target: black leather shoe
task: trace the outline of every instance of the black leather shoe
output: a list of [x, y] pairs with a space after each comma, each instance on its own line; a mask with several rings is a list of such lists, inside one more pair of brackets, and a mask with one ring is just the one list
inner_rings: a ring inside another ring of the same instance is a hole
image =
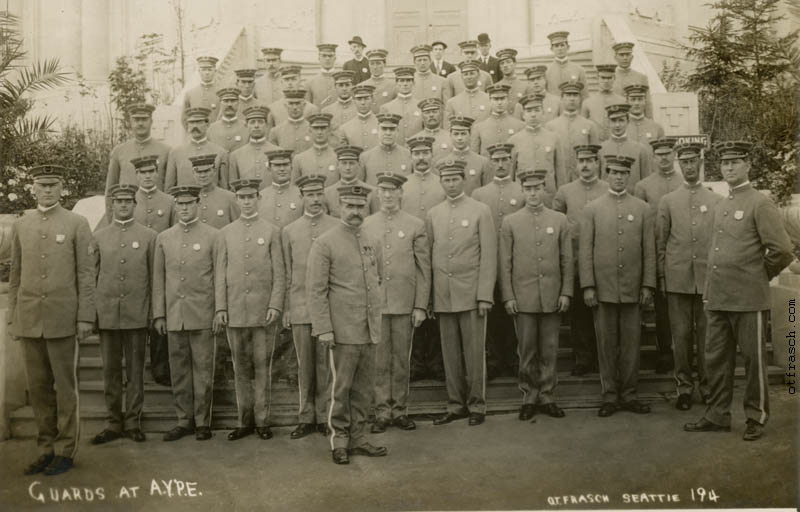
[[372, 457], [377, 457], [386, 456], [388, 452], [387, 448], [382, 446], [377, 447], [367, 442], [361, 445], [356, 447], [349, 450], [349, 455], [358, 455]]
[[299, 439], [304, 437], [316, 431], [315, 425], [307, 423], [301, 423], [291, 432], [290, 437], [292, 439]]
[[463, 419], [468, 416], [465, 414], [457, 414], [448, 412], [448, 413], [433, 420], [433, 425], [440, 425], [447, 424], [453, 421]]
[[44, 474], [47, 476], [52, 476], [64, 473], [70, 469], [73, 465], [73, 459], [68, 457], [59, 456], [55, 456], [48, 466], [44, 470]]
[[756, 421], [754, 420], [748, 419], [746, 424], [746, 428], [743, 435], [743, 440], [748, 441], [752, 441], [760, 439], [763, 435], [764, 431], [764, 426]]
[[583, 376], [589, 373], [590, 369], [588, 365], [580, 364], [580, 363], [575, 365], [571, 372], [571, 376]]
[[618, 408], [616, 404], [611, 402], [607, 402], [602, 404], [598, 412], [598, 417], [608, 417], [612, 415], [617, 412]]
[[394, 425], [402, 430], [415, 430], [416, 426], [415, 422], [406, 415], [402, 415], [394, 419], [393, 422]]
[[533, 404], [523, 404], [519, 411], [518, 418], [521, 421], [526, 421], [530, 419], [535, 415], [536, 411], [536, 406]]
[[469, 426], [475, 426], [480, 425], [484, 423], [485, 417], [485, 415], [480, 413], [470, 413], [469, 419], [469, 423], [468, 421]]
[[558, 406], [554, 403], [547, 403], [549, 404], [540, 405], [539, 408], [540, 411], [554, 418], [561, 418], [565, 416], [564, 411]]
[[725, 426], [716, 424], [711, 422], [704, 417], [698, 421], [694, 423], [687, 423], [683, 426], [684, 431], [691, 432], [730, 432], [730, 426]]
[[375, 422], [371, 428], [371, 433], [377, 434], [384, 433], [387, 429], [389, 425], [389, 421], [383, 418], [378, 418]]
[[264, 440], [268, 440], [272, 438], [273, 434], [270, 428], [271, 427], [266, 426], [264, 427], [256, 427], [256, 432], [260, 439]]
[[687, 394], [680, 394], [677, 398], [675, 409], [686, 411], [691, 409], [692, 403], [691, 395]]
[[316, 427], [317, 432], [325, 436], [330, 436], [331, 434], [331, 430], [329, 426], [325, 423], [318, 423]]
[[37, 474], [43, 472], [47, 467], [54, 459], [54, 454], [50, 453], [51, 454], [42, 455], [34, 462], [28, 466], [24, 470], [24, 475], [30, 475]]
[[97, 445], [104, 444], [117, 439], [123, 437], [123, 434], [119, 432], [107, 429], [101, 432], [94, 437], [91, 441], [91, 445]]
[[335, 448], [332, 452], [332, 458], [334, 463], [342, 465], [345, 464], [349, 464], [349, 457], [346, 449], [342, 448]]
[[195, 434], [195, 439], [199, 441], [203, 441], [211, 439], [212, 433], [210, 427], [197, 427]]
[[139, 428], [130, 429], [125, 431], [125, 436], [129, 438], [135, 442], [144, 442], [146, 439], [145, 435]]
[[235, 441], [250, 435], [254, 432], [254, 427], [240, 427], [242, 428], [237, 428], [230, 432], [226, 438], [230, 441]]
[[164, 434], [163, 440], [168, 442], [171, 441], [175, 441], [185, 436], [193, 433], [193, 429], [191, 429], [178, 426]]
[[622, 402], [620, 405], [620, 409], [638, 414], [646, 414], [651, 412], [650, 406], [637, 400], [631, 400], [626, 402]]

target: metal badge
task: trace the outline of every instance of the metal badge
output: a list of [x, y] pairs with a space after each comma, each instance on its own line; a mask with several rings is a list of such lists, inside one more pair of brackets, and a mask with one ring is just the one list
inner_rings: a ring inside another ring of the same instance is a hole
[[265, 243], [265, 239], [260, 237], [260, 238], [257, 239], [257, 244], [260, 245], [264, 245]]
[[159, 216], [163, 216], [164, 213], [163, 210], [159, 209], [157, 211], [157, 215]]
[[295, 210], [296, 208], [296, 203], [292, 202], [290, 202], [289, 207], [290, 209]]
[[706, 213], [708, 209], [707, 209], [706, 205], [701, 205], [699, 209], [701, 213]]
[[138, 249], [140, 246], [139, 242], [137, 241], [133, 241], [131, 245], [133, 249]]
[[198, 251], [201, 249], [201, 245], [199, 243], [195, 243], [194, 245], [193, 243], [193, 250]]
[[60, 244], [64, 242], [65, 240], [65, 235], [63, 234], [57, 234], [56, 237], [56, 242]]
[[744, 216], [744, 211], [740, 210], [736, 210], [734, 214], [734, 218], [737, 220], [742, 220]]
[[475, 176], [477, 173], [475, 169], [470, 169], [469, 171], [469, 175], [471, 176]]
[[398, 230], [398, 237], [402, 239], [403, 237], [404, 239], [406, 235], [405, 234], [401, 229], [399, 232]]
[[511, 136], [512, 135], [515, 133], [513, 129], [509, 129], [508, 132]]
[[461, 221], [462, 228], [463, 227], [468, 227], [469, 225], [469, 221], [466, 219], [465, 219]]
[[335, 169], [335, 165], [329, 165], [328, 168], [329, 171], [334, 171]]
[[547, 227], [546, 229], [546, 233], [548, 234], [552, 234], [554, 233], [554, 229], [551, 227]]
[[514, 206], [517, 204], [517, 200], [514, 198], [513, 197], [510, 201], [510, 203], [513, 207]]
[[629, 222], [633, 222], [634, 220], [634, 216], [632, 214], [628, 214], [627, 219]]
[[218, 217], [219, 215], [220, 217], [224, 215], [224, 211], [222, 209], [218, 209], [216, 213]]

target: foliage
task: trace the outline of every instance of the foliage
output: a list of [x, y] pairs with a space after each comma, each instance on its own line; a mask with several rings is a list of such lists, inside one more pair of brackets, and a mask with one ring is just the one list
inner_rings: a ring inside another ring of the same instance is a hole
[[666, 60], [662, 62], [662, 68], [659, 74], [661, 81], [668, 92], [676, 92], [685, 91], [687, 83], [688, 77], [686, 73], [682, 71], [679, 61], [675, 60], [671, 66]]
[[138, 103], [145, 102], [150, 91], [144, 73], [131, 65], [131, 57], [122, 56], [116, 59], [115, 66], [108, 77], [111, 94], [111, 99], [122, 121], [123, 129], [120, 134], [120, 140], [127, 137], [130, 126], [126, 111], [129, 106]]
[[[746, 139], [754, 143], [751, 178], [759, 188], [769, 188], [779, 203], [786, 202], [793, 190], [796, 177], [795, 157], [798, 153], [796, 134], [798, 114], [796, 93], [800, 78], [797, 64], [800, 60], [796, 46], [798, 29], [782, 36], [775, 34], [775, 24], [783, 18], [777, 14], [779, 0], [720, 0], [710, 5], [717, 11], [705, 30], [697, 30], [690, 36], [691, 46], [684, 47], [688, 58], [695, 62], [697, 68], [688, 75], [685, 87], [698, 93], [701, 129], [713, 140]], [[706, 165], [708, 177], [719, 176], [712, 153]]]

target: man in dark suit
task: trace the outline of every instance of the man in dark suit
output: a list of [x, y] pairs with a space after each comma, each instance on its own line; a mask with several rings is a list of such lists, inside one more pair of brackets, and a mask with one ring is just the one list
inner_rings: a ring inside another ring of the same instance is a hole
[[431, 72], [435, 73], [440, 76], [445, 77], [456, 71], [456, 67], [451, 63], [444, 60], [444, 52], [448, 45], [441, 41], [436, 41], [431, 44]]
[[477, 60], [479, 67], [490, 75], [494, 84], [503, 78], [499, 65], [499, 61], [494, 57], [490, 55], [491, 43], [490, 37], [486, 33], [482, 33], [477, 36], [479, 53]]
[[353, 54], [354, 58], [345, 62], [342, 69], [346, 71], [351, 71], [354, 73], [353, 80], [353, 86], [370, 78], [369, 60], [364, 55], [364, 50], [366, 46], [360, 36], [354, 36], [348, 43]]

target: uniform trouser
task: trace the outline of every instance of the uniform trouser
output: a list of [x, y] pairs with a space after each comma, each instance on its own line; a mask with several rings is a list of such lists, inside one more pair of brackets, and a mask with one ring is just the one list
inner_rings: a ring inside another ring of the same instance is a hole
[[365, 443], [364, 433], [368, 409], [371, 403], [374, 381], [375, 357], [375, 345], [371, 343], [354, 345], [337, 343], [329, 353], [332, 377], [332, 389], [328, 420], [328, 424], [331, 430], [331, 449], [342, 448], [355, 448]]
[[[107, 429], [118, 432], [128, 429], [139, 429], [144, 399], [144, 374], [145, 352], [148, 333], [146, 327], [141, 329], [99, 330], [100, 347], [103, 364], [104, 397], [108, 413], [107, 424]], [[126, 408], [124, 416], [122, 410], [122, 391], [123, 383], [122, 366], [123, 354], [125, 362], [125, 404]]]
[[312, 324], [292, 324], [292, 334], [298, 361], [299, 412], [298, 417], [298, 423], [314, 424], [325, 423], [329, 412], [331, 395], [331, 378], [330, 363], [327, 351], [320, 346], [317, 338], [312, 336]]
[[149, 331], [150, 364], [151, 366], [151, 374], [154, 380], [169, 380], [170, 376], [169, 361], [169, 355], [168, 336], [159, 334], [153, 327]]
[[381, 321], [382, 339], [376, 348], [375, 405], [375, 418], [389, 420], [407, 414], [407, 402], [409, 394], [409, 371], [412, 343], [412, 327], [410, 314], [398, 314], [394, 315], [384, 314]]
[[669, 361], [672, 355], [672, 346], [673, 342], [672, 338], [668, 308], [668, 302], [666, 296], [659, 291], [655, 292], [653, 302], [655, 311], [656, 323], [656, 341], [658, 352], [658, 361]]
[[570, 338], [573, 350], [573, 354], [576, 365], [584, 366], [589, 368], [593, 368], [597, 367], [597, 339], [595, 333], [595, 328], [592, 309], [586, 306], [583, 297], [583, 291], [580, 286], [578, 279], [576, 279], [573, 295], [573, 299], [570, 304]]
[[737, 343], [741, 349], [745, 367], [744, 409], [746, 417], [763, 425], [767, 422], [769, 411], [768, 389], [765, 340], [766, 326], [765, 312], [761, 311], [746, 312], [714, 311], [706, 310], [707, 325], [705, 355], [706, 369], [711, 393], [705, 416], [707, 420], [719, 425], [729, 426], [731, 422], [731, 407]]
[[481, 317], [476, 309], [453, 313], [438, 313], [440, 325], [442, 349], [445, 369], [445, 379], [448, 398], [447, 411], [456, 414], [463, 414], [467, 412], [484, 414], [486, 409], [485, 396], [486, 367], [485, 356], [486, 317]]
[[598, 343], [599, 372], [604, 403], [621, 401], [626, 402], [637, 398], [636, 392], [640, 359], [641, 325], [641, 309], [639, 303], [616, 303], [600, 302], [594, 312], [595, 324]]
[[553, 392], [557, 382], [557, 374], [556, 369], [559, 339], [560, 317], [559, 313], [518, 313], [515, 318], [515, 325], [519, 342], [518, 347], [520, 361], [519, 370], [519, 387], [523, 394], [523, 404], [535, 404], [539, 402], [544, 404], [553, 403]]
[[193, 330], [169, 331], [169, 351], [173, 393], [178, 421], [178, 426], [186, 428], [199, 427], [210, 427], [213, 396], [213, 387], [215, 363], [215, 339], [211, 329]]
[[235, 378], [235, 382], [239, 427], [265, 427], [270, 425], [269, 415], [271, 400], [271, 373], [276, 326], [262, 327], [227, 327], [227, 333], [232, 355]]
[[60, 338], [21, 338], [29, 391], [29, 395], [38, 430], [37, 443], [40, 454], [53, 454], [57, 446], [62, 456], [74, 458], [77, 451], [80, 429], [78, 385], [78, 344], [74, 336]]
[[[692, 376], [692, 363], [693, 355], [697, 355], [697, 368], [699, 384], [699, 392], [705, 400], [710, 394], [705, 366], [705, 352], [706, 318], [703, 308], [702, 294], [667, 293], [667, 299], [673, 339], [674, 372], [678, 394], [691, 394], [694, 388]], [[697, 348], [694, 350], [695, 342]]]
[[506, 312], [500, 295], [499, 286], [496, 285], [494, 295], [494, 304], [488, 316], [487, 342], [488, 348], [497, 364], [501, 367], [501, 371], [497, 372], [503, 375], [502, 369], [515, 368], [518, 366], [517, 350], [516, 349], [518, 341], [516, 335], [513, 318]]

